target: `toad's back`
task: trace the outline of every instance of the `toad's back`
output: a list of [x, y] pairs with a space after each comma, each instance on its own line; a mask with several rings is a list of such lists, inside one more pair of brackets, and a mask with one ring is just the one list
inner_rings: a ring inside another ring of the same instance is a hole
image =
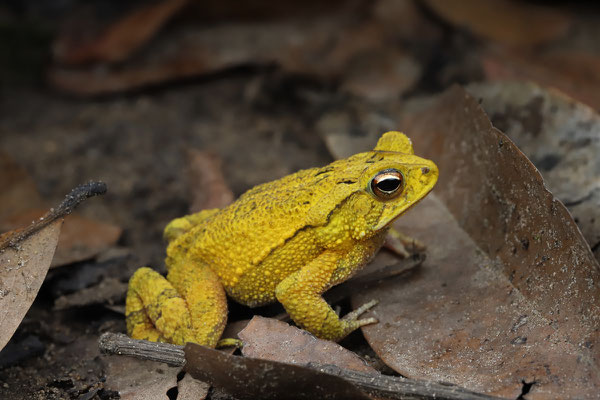
[[[323, 201], [340, 180], [350, 182], [340, 171], [347, 165], [347, 160], [342, 160], [326, 167], [303, 170], [278, 180], [257, 186], [244, 194], [237, 201], [208, 219], [188, 233], [196, 237], [191, 244], [193, 253], [200, 257], [204, 263], [216, 272], [230, 295], [243, 303], [248, 303], [243, 297], [244, 290], [239, 287], [243, 279], [251, 279], [251, 275], [264, 282], [260, 286], [267, 293], [272, 293], [271, 286], [291, 272], [299, 268], [321, 250], [312, 232], [313, 227], [325, 222], [315, 217], [322, 208], [336, 208], [328, 201]], [[274, 300], [272, 296], [268, 297], [262, 303]], [[290, 247], [284, 252], [283, 246]]]

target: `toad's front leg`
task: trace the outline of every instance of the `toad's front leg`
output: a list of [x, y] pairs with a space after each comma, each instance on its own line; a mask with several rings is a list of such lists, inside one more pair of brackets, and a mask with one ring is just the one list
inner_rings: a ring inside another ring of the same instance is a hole
[[369, 302], [367, 307], [362, 307], [341, 319], [320, 295], [330, 287], [347, 279], [352, 273], [358, 261], [362, 262], [363, 255], [357, 254], [345, 254], [331, 250], [324, 252], [310, 263], [281, 281], [276, 288], [276, 297], [297, 324], [320, 338], [336, 341], [340, 340], [359, 327], [379, 322], [375, 318], [358, 319], [359, 315], [374, 306], [377, 302]]

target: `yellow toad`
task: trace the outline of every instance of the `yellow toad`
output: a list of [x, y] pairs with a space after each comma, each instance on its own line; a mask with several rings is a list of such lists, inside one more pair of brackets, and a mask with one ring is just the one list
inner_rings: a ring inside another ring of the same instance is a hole
[[433, 162], [414, 155], [410, 140], [401, 132], [388, 132], [382, 136], [374, 150], [358, 154], [323, 167], [303, 170], [280, 179], [254, 187], [227, 208], [208, 210], [173, 220], [164, 230], [168, 243], [166, 263], [168, 270], [167, 278], [148, 268], [139, 268], [130, 280], [126, 308], [128, 334], [133, 338], [178, 343], [193, 342], [212, 347], [234, 343], [226, 339], [218, 343], [227, 321], [227, 295], [238, 302], [252, 307], [280, 301], [295, 323], [319, 337], [337, 341], [359, 327], [378, 322], [373, 318], [358, 319], [359, 315], [377, 303], [371, 302], [341, 319], [320, 295], [330, 288], [346, 280], [370, 260], [380, 248], [392, 221], [430, 192], [437, 180], [438, 170]]

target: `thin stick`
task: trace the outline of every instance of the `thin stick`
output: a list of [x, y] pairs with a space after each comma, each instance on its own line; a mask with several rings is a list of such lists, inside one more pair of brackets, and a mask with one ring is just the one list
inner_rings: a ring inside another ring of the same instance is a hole
[[451, 384], [444, 384], [436, 382], [416, 380], [379, 374], [375, 376], [361, 372], [341, 368], [334, 365], [321, 365], [315, 368], [322, 372], [338, 376], [352, 383], [367, 393], [377, 398], [398, 400], [411, 399], [426, 399], [469, 400], [499, 400], [500, 398], [479, 393]]
[[125, 335], [107, 332], [102, 334], [99, 340], [99, 346], [101, 353], [111, 355], [115, 354], [120, 355], [130, 356], [141, 359], [162, 362], [174, 366], [183, 366], [185, 363], [185, 354], [182, 346], [165, 343], [161, 343], [132, 339]]
[[0, 250], [10, 247], [16, 247], [21, 241], [55, 221], [68, 215], [82, 202], [87, 198], [106, 193], [107, 188], [105, 183], [100, 182], [91, 181], [87, 183], [79, 185], [70, 192], [60, 204], [57, 208], [51, 210], [42, 217], [25, 228], [14, 232], [0, 242]]

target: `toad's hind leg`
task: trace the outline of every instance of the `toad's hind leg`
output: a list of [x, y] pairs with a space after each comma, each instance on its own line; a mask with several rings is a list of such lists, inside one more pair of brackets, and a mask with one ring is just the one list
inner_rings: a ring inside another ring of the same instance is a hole
[[227, 321], [227, 301], [225, 291], [216, 273], [206, 265], [194, 265], [188, 261], [184, 265], [170, 266], [167, 278], [185, 299], [188, 305], [192, 325], [197, 343], [211, 347], [216, 347], [226, 325]]
[[127, 331], [132, 338], [181, 344], [189, 340], [193, 335], [190, 319], [186, 303], [173, 286], [161, 275], [149, 268], [144, 267], [137, 270], [131, 278], [129, 284], [126, 302], [126, 311]]
[[171, 266], [167, 279], [149, 268], [141, 268], [136, 271], [130, 281], [126, 304], [127, 332], [132, 338], [181, 344], [192, 342], [215, 348], [225, 326], [227, 318], [227, 304], [224, 290], [214, 272], [206, 266], [196, 266], [188, 262], [183, 265]]

